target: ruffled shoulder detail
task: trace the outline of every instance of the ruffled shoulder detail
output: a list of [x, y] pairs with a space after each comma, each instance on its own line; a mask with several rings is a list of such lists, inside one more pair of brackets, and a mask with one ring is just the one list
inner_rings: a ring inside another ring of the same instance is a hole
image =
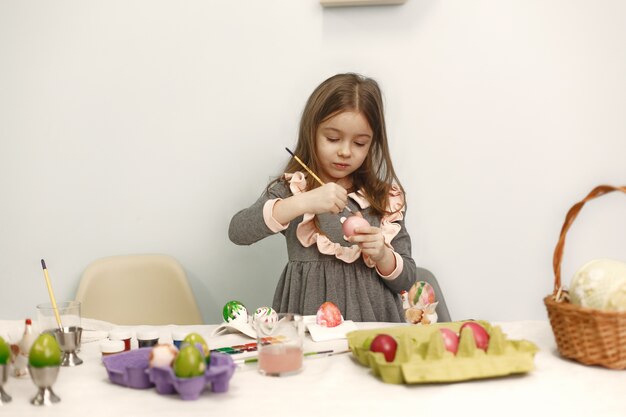
[[[401, 189], [397, 184], [393, 184], [390, 189], [388, 200], [387, 211], [391, 213], [382, 217], [380, 224], [381, 231], [386, 245], [395, 253], [394, 247], [390, 243], [400, 231], [402, 226], [398, 222], [404, 218], [403, 213], [405, 210], [405, 205], [404, 194]], [[369, 267], [374, 267], [375, 263], [367, 255], [363, 255], [364, 262]]]
[[[319, 232], [314, 221], [315, 215], [312, 213], [304, 213], [302, 222], [297, 226], [296, 235], [301, 244], [305, 247], [309, 247], [315, 244], [320, 253], [333, 256], [347, 263], [351, 263], [357, 260], [361, 255], [361, 251], [358, 245], [354, 245], [346, 247], [332, 241], [326, 236]], [[387, 211], [393, 212], [381, 219], [380, 227], [386, 244], [393, 250], [391, 242], [401, 229], [401, 226], [397, 222], [403, 219], [403, 212], [405, 209], [404, 194], [398, 185], [393, 184], [390, 190], [389, 195]], [[284, 178], [288, 181], [291, 192], [296, 195], [307, 191], [306, 184], [306, 175], [299, 171], [292, 173], [285, 173]], [[365, 264], [369, 267], [374, 267], [375, 263], [367, 256], [363, 256]], [[365, 205], [363, 202], [356, 200], [361, 206]]]
[[306, 177], [301, 171], [297, 171], [293, 173], [285, 173], [284, 178], [288, 181], [291, 192], [295, 195], [306, 191]]
[[387, 210], [391, 213], [382, 217], [380, 226], [387, 245], [391, 247], [390, 243], [394, 237], [398, 234], [402, 227], [397, 222], [404, 218], [403, 213], [405, 210], [405, 203], [404, 194], [401, 189], [397, 184], [393, 184], [390, 189]]
[[[297, 226], [296, 235], [301, 244], [305, 247], [309, 247], [315, 244], [320, 253], [333, 256], [347, 263], [351, 263], [357, 260], [361, 256], [361, 251], [357, 244], [346, 248], [338, 243], [333, 242], [326, 236], [320, 233], [315, 224], [314, 219], [315, 215], [312, 213], [304, 213], [302, 222]], [[288, 181], [291, 192], [295, 195], [302, 193], [306, 191], [306, 177], [304, 173], [297, 171], [293, 173], [285, 173], [284, 178]]]

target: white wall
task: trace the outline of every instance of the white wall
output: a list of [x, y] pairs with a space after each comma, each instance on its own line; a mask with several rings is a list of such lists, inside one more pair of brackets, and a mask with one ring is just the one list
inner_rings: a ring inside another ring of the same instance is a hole
[[[226, 237], [230, 217], [239, 209], [252, 203], [288, 158], [284, 146], [294, 146], [299, 115], [309, 93], [320, 81], [337, 72], [357, 71], [378, 79], [385, 93], [392, 156], [408, 194], [408, 227], [414, 242], [414, 259], [437, 274], [454, 318], [502, 320], [546, 318], [542, 300], [553, 285], [551, 258], [566, 211], [598, 183], [626, 184], [626, 24], [626, 3], [620, 1], [522, 0], [409, 0], [404, 6], [322, 9], [316, 0], [178, 1], [4, 1], [0, 3], [0, 317], [12, 320], [34, 315], [36, 303], [48, 301], [39, 259], [46, 259], [58, 300], [73, 298], [83, 270], [92, 259], [116, 254], [161, 252], [174, 255], [185, 267], [207, 323], [220, 321], [222, 304], [233, 297], [253, 308], [271, 303], [274, 287], [287, 258], [282, 237], [273, 237], [251, 247], [236, 247]], [[607, 196], [585, 208], [568, 237], [564, 262], [564, 281], [589, 258], [612, 257], [626, 261], [626, 196]]]

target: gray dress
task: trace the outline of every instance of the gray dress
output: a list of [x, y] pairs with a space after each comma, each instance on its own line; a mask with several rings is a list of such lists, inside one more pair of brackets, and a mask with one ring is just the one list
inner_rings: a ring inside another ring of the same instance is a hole
[[[403, 268], [399, 276], [392, 280], [383, 279], [374, 268], [368, 267], [360, 255], [354, 262], [348, 263], [334, 256], [321, 253], [315, 244], [308, 247], [303, 246], [296, 234], [297, 228], [303, 219], [303, 215], [289, 222], [288, 228], [280, 232], [287, 238], [288, 262], [282, 273], [274, 295], [273, 308], [278, 312], [291, 312], [306, 315], [314, 315], [322, 303], [329, 300], [338, 306], [346, 320], [380, 322], [405, 322], [404, 313], [399, 293], [404, 290], [408, 291], [417, 278], [416, 265], [411, 256], [411, 242], [402, 220], [397, 221], [401, 228], [397, 235], [391, 241], [391, 246], [403, 259]], [[287, 182], [281, 180], [272, 185], [253, 205], [236, 213], [230, 222], [229, 235], [232, 242], [239, 245], [249, 245], [275, 233], [265, 223], [263, 209], [266, 202], [271, 199], [284, 199], [293, 195]], [[316, 216], [319, 230], [332, 241], [346, 247], [353, 245], [344, 240], [340, 219], [351, 214], [345, 209], [341, 214], [324, 214]], [[372, 226], [380, 227], [380, 218], [372, 214], [370, 208], [361, 209], [354, 199], [349, 198], [348, 206], [354, 211], [359, 210]]]

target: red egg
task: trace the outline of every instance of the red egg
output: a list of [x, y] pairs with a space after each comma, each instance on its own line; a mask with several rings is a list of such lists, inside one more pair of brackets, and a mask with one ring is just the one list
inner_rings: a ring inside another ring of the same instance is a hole
[[456, 354], [458, 350], [459, 340], [459, 336], [453, 331], [447, 328], [439, 328], [442, 335], [445, 349], [449, 351], [454, 354]]
[[370, 346], [370, 351], [383, 353], [385, 358], [386, 362], [392, 362], [395, 358], [397, 350], [398, 345], [396, 340], [391, 336], [387, 334], [378, 334], [373, 340]]
[[350, 237], [356, 234], [355, 229], [357, 228], [370, 226], [369, 222], [365, 218], [358, 216], [354, 215], [345, 219], [342, 225], [343, 232], [346, 237]]
[[316, 323], [321, 326], [330, 327], [335, 327], [343, 323], [343, 317], [340, 310], [336, 305], [331, 302], [324, 302], [319, 308], [317, 312], [316, 319]]
[[459, 335], [465, 327], [469, 327], [473, 331], [473, 335], [475, 340], [476, 347], [486, 351], [489, 343], [489, 335], [483, 326], [475, 322], [466, 322], [460, 327]]

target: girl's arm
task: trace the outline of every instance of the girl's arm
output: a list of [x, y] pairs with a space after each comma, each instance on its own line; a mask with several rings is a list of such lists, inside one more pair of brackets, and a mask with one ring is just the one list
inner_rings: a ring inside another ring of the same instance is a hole
[[281, 232], [287, 228], [290, 222], [306, 213], [318, 214], [331, 212], [338, 213], [343, 210], [347, 202], [347, 193], [344, 188], [334, 183], [328, 183], [322, 186], [306, 192], [293, 195], [287, 184], [281, 180], [274, 184], [251, 206], [236, 213], [231, 220], [229, 228], [229, 237], [232, 242], [239, 245], [249, 245], [275, 233]]
[[262, 194], [256, 202], [249, 207], [238, 212], [232, 217], [229, 227], [229, 237], [232, 242], [238, 245], [249, 245], [274, 234], [278, 231], [280, 225], [270, 228], [266, 222], [266, 216], [264, 216], [264, 208], [270, 200], [276, 200], [289, 197], [291, 193], [287, 185], [280, 180]]
[[342, 211], [347, 203], [347, 191], [342, 187], [334, 183], [330, 182], [322, 186], [306, 192], [295, 195], [277, 202], [273, 208], [273, 216], [275, 220], [282, 224], [286, 224], [298, 217], [306, 213], [320, 214], [325, 213], [338, 213]]
[[[410, 236], [406, 230], [404, 220], [396, 222], [401, 226], [399, 233], [392, 239], [390, 243], [393, 248], [393, 251], [389, 248], [396, 262], [402, 265], [396, 265], [396, 268], [401, 267], [401, 271], [395, 270], [390, 274], [386, 274], [378, 265], [376, 267], [384, 282], [393, 292], [408, 291], [413, 284], [417, 281], [418, 274], [416, 265], [411, 255], [411, 241]], [[392, 279], [386, 277], [397, 275]]]
[[358, 228], [354, 231], [358, 232], [347, 240], [353, 243], [357, 243], [360, 247], [363, 253], [368, 256], [375, 264], [376, 269], [385, 284], [396, 293], [404, 290], [408, 291], [413, 283], [416, 281], [417, 273], [417, 269], [414, 261], [411, 256], [411, 246], [410, 237], [407, 232], [403, 220], [399, 220], [394, 223], [400, 224], [400, 230], [396, 236], [390, 241], [391, 247], [385, 244], [384, 238], [380, 228], [372, 226]]

